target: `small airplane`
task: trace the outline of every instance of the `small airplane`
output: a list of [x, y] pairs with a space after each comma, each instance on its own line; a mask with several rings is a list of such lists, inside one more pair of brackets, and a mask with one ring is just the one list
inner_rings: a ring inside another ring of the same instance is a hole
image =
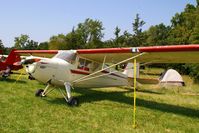
[[[136, 83], [139, 82], [137, 69], [138, 71], [137, 63], [148, 63], [146, 62], [155, 63], [199, 63], [199, 45], [175, 45], [171, 46], [154, 46], [146, 47], [112, 48], [90, 49], [66, 50], [17, 50], [13, 51], [16, 55], [20, 56], [25, 55], [32, 55], [21, 61], [22, 64], [26, 65], [25, 68], [28, 74], [30, 79], [34, 79], [47, 85], [45, 89], [38, 89], [34, 95], [43, 97], [56, 88], [50, 86], [65, 86], [65, 92], [59, 89], [67, 103], [72, 106], [78, 105], [78, 99], [71, 95], [71, 88], [78, 87], [84, 87], [88, 88], [93, 87], [104, 87], [123, 86], [134, 85], [136, 88]], [[115, 67], [119, 65], [124, 63], [128, 63], [126, 67], [123, 71], [118, 71]], [[45, 55], [52, 58], [41, 57]]]
[[20, 56], [16, 54], [15, 53], [14, 51], [16, 50], [12, 50], [8, 56], [4, 55], [3, 56], [3, 52], [1, 49], [0, 54], [1, 54], [0, 57], [0, 75], [5, 78], [9, 76], [12, 72], [12, 70], [18, 70], [23, 68], [24, 67], [20, 64], [21, 60]]

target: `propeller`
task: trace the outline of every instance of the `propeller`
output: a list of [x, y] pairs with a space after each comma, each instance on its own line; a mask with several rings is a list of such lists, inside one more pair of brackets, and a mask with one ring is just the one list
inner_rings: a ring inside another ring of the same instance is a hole
[[[26, 58], [18, 62], [15, 62], [14, 65], [30, 65], [36, 62], [38, 62], [42, 59], [34, 57], [29, 57], [27, 58]], [[21, 71], [20, 75], [16, 78], [15, 82], [12, 84], [10, 88], [12, 89], [17, 83], [21, 78], [23, 72]], [[28, 68], [27, 67], [25, 68], [29, 70], [27, 71], [33, 72], [35, 70], [35, 66], [32, 66]]]

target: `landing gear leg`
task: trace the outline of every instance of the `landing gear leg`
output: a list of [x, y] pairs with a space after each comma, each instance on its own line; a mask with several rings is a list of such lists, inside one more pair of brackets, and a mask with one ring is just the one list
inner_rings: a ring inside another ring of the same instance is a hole
[[64, 84], [66, 91], [66, 95], [65, 95], [62, 93], [67, 103], [71, 106], [77, 106], [78, 104], [79, 103], [77, 98], [71, 96], [71, 84], [66, 82], [65, 84], [64, 82]]
[[35, 96], [39, 96], [44, 97], [53, 90], [55, 89], [53, 88], [50, 89], [50, 84], [48, 84], [44, 90], [42, 89], [38, 89], [35, 94]]

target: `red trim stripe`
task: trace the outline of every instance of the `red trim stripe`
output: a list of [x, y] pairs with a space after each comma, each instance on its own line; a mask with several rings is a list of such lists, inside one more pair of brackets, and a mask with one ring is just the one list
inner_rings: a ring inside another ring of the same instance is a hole
[[80, 54], [90, 54], [105, 53], [131, 53], [132, 49], [133, 48], [104, 48], [100, 49], [81, 49], [77, 50], [77, 53]]
[[176, 52], [191, 51], [199, 51], [199, 46], [198, 44], [196, 45], [193, 44], [189, 45], [180, 45], [164, 46], [159, 46], [145, 47], [141, 47], [139, 48], [139, 52]]
[[[72, 72], [70, 73], [76, 74], [89, 75], [90, 73], [82, 71], [76, 70], [71, 70], [73, 69], [69, 70]], [[126, 77], [123, 77], [114, 73], [110, 73], [110, 75], [122, 78], [125, 78], [126, 80]], [[101, 72], [103, 73], [109, 73], [109, 72], [104, 70], [104, 71]]]
[[33, 54], [57, 54], [58, 52], [58, 50], [16, 50], [15, 53], [24, 54], [28, 54], [26, 53]]
[[78, 74], [89, 75], [91, 73], [81, 71], [75, 70], [71, 70], [73, 69], [69, 70], [72, 72], [70, 73]]
[[175, 52], [192, 51], [199, 51], [199, 44], [190, 44], [188, 45], [178, 45], [162, 46], [158, 46], [142, 47], [137, 47], [137, 48], [135, 47], [130, 48], [132, 47], [126, 48], [110, 48], [94, 49], [78, 49], [77, 52], [79, 54], [95, 54], [112, 53], [132, 53], [132, 51], [134, 48], [138, 49], [139, 50], [135, 52]]

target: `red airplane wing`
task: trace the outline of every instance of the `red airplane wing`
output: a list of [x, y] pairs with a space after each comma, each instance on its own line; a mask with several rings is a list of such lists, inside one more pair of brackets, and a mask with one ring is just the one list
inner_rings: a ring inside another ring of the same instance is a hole
[[[105, 59], [106, 63], [114, 63], [122, 61], [132, 57], [141, 54], [139, 53], [144, 53], [144, 54], [138, 57], [137, 60], [138, 62], [142, 62], [161, 63], [199, 63], [199, 45], [174, 45], [172, 46], [158, 46], [142, 47], [122, 48], [113, 48], [93, 49], [81, 49], [77, 50], [78, 55], [84, 58], [85, 58], [102, 63]], [[131, 59], [130, 62], [132, 61]]]
[[[118, 48], [112, 48], [92, 49], [79, 49], [77, 50], [77, 54], [81, 57], [85, 58], [102, 63], [105, 60], [107, 64], [108, 63], [114, 63], [122, 61], [132, 57], [140, 54], [141, 53], [145, 53], [137, 58], [137, 61], [140, 62], [162, 63], [199, 63], [199, 45], [174, 45], [172, 46], [158, 46], [142, 47], [138, 47]], [[59, 52], [57, 51], [59, 50], [16, 50], [15, 53], [22, 55], [31, 55], [45, 57], [51, 57]], [[130, 62], [132, 61], [131, 59]]]
[[19, 55], [26, 56], [31, 56], [29, 55], [44, 57], [51, 57], [58, 53], [58, 50], [15, 50], [15, 53]]

